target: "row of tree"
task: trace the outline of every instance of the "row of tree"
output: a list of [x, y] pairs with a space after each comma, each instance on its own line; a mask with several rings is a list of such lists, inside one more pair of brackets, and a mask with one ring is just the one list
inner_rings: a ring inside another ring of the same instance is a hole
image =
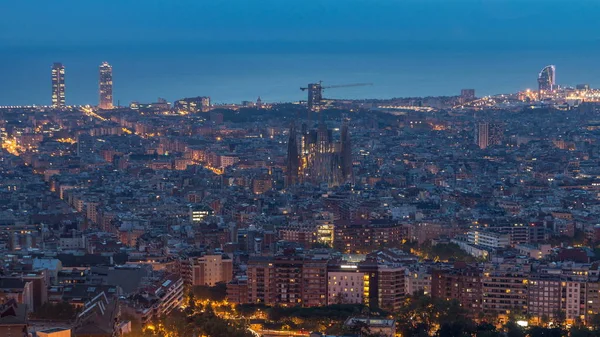
[[545, 326], [539, 326], [523, 327], [514, 322], [519, 318], [514, 316], [498, 330], [496, 320], [492, 318], [480, 317], [478, 324], [469, 316], [467, 311], [455, 300], [438, 300], [422, 294], [416, 294], [406, 298], [405, 304], [399, 312], [395, 314], [397, 320], [398, 328], [404, 337], [427, 337], [433, 335], [440, 337], [525, 337], [600, 337], [600, 324], [593, 324], [600, 319], [595, 319], [589, 327], [579, 322], [568, 329], [563, 324], [556, 324], [551, 327]]
[[166, 317], [164, 317], [143, 328], [142, 332], [136, 331], [127, 337], [173, 337], [196, 336], [217, 336], [240, 337], [255, 337], [246, 327], [244, 321], [236, 321], [222, 318], [216, 315], [210, 304], [205, 306], [195, 304], [195, 300], [190, 300], [188, 306], [183, 310], [174, 310]]
[[264, 319], [259, 322], [267, 328], [312, 331], [318, 331], [336, 335], [351, 334], [370, 337], [375, 336], [366, 325], [345, 326], [344, 322], [351, 316], [390, 318], [396, 318], [398, 332], [405, 337], [565, 337], [600, 337], [600, 316], [591, 322], [591, 328], [578, 323], [567, 329], [563, 325], [522, 327], [514, 322], [523, 318], [516, 314], [509, 317], [509, 322], [501, 326], [497, 325], [495, 317], [478, 316], [477, 323], [456, 300], [445, 300], [435, 299], [421, 293], [406, 297], [402, 307], [398, 312], [390, 313], [368, 307], [364, 305], [344, 304], [310, 308], [298, 307], [270, 307], [255, 305], [236, 306], [236, 319], [226, 318], [220, 310], [218, 315], [213, 307], [217, 302], [196, 301], [195, 293], [203, 295], [201, 299], [221, 299], [220, 291], [216, 289], [196, 289], [189, 294], [186, 309], [172, 312], [169, 316], [155, 322], [150, 328], [146, 328], [139, 336], [143, 337], [156, 336], [227, 335], [231, 337], [253, 337], [246, 324], [251, 323], [250, 317], [256, 317], [258, 311]]

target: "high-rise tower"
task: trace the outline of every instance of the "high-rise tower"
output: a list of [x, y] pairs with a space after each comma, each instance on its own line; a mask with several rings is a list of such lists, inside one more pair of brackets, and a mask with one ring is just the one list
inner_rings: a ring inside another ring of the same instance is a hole
[[103, 62], [99, 68], [99, 108], [104, 109], [113, 109], [113, 93], [112, 70], [112, 66], [106, 62]]
[[52, 67], [52, 77], [51, 75], [52, 83], [52, 107], [65, 107], [65, 67], [60, 63], [54, 63]]
[[484, 149], [488, 147], [489, 137], [489, 131], [490, 127], [489, 123], [485, 122], [482, 122], [477, 124], [476, 137], [476, 142], [478, 146], [482, 149]]
[[556, 67], [553, 65], [548, 65], [542, 69], [538, 76], [538, 87], [540, 91], [551, 91], [555, 89], [556, 82]]
[[484, 122], [480, 122], [476, 124], [475, 137], [475, 142], [481, 149], [485, 149], [490, 146], [495, 145], [499, 145], [503, 143], [504, 125], [501, 123], [496, 122], [492, 123]]

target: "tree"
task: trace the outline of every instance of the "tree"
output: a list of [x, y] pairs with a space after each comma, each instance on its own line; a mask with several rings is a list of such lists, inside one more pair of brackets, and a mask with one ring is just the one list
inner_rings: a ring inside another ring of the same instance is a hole
[[508, 316], [508, 320], [511, 321], [515, 322], [521, 320], [527, 320], [527, 315], [523, 308], [521, 307], [515, 306], [510, 309], [510, 312]]
[[438, 313], [438, 323], [442, 324], [446, 323], [450, 323], [457, 322], [463, 324], [465, 327], [469, 325], [473, 328], [473, 324], [472, 320], [467, 317], [467, 312], [465, 308], [461, 306], [459, 302], [455, 299], [448, 301], [439, 300], [434, 302], [435, 309]]
[[470, 337], [473, 332], [473, 327], [468, 324], [464, 322], [457, 321], [455, 322], [447, 322], [442, 324], [438, 332], [437, 331], [437, 336], [442, 337]]
[[564, 330], [558, 327], [552, 328], [547, 328], [539, 326], [533, 326], [528, 329], [527, 335], [530, 337], [562, 337], [564, 333]]
[[572, 337], [593, 337], [598, 334], [596, 333], [598, 332], [594, 332], [582, 325], [573, 325], [569, 331], [569, 336]]
[[438, 259], [443, 261], [450, 260], [455, 260], [469, 262], [474, 262], [477, 260], [473, 257], [460, 248], [461, 247], [454, 243], [450, 243], [446, 244], [426, 245], [422, 247], [421, 246], [421, 250], [426, 257], [432, 259]]
[[429, 296], [425, 295], [421, 292], [409, 296], [405, 299], [405, 303], [397, 314], [397, 321], [399, 325], [399, 330], [406, 336], [420, 336], [422, 333], [429, 334], [433, 326], [440, 325], [440, 330], [437, 335], [451, 336], [458, 334], [469, 334], [475, 331], [475, 324], [467, 315], [467, 311], [463, 308], [457, 300], [451, 300], [433, 299]]
[[543, 314], [541, 317], [541, 321], [542, 325], [547, 325], [550, 321], [550, 319], [548, 315], [547, 314]]
[[380, 337], [383, 335], [381, 334], [376, 332], [372, 332], [369, 326], [366, 322], [360, 321], [354, 321], [351, 327], [346, 327], [345, 332], [348, 333], [358, 335], [362, 337]]
[[427, 325], [423, 323], [416, 323], [418, 324], [410, 325], [406, 326], [402, 331], [402, 336], [411, 337], [429, 337], [429, 334], [430, 326]]
[[509, 321], [505, 326], [506, 332], [506, 336], [509, 337], [525, 337], [525, 333], [521, 327], [513, 321]]
[[475, 333], [476, 333], [476, 337], [498, 337], [500, 336], [500, 332], [498, 332], [496, 328], [493, 324], [485, 322], [482, 322], [476, 326]]
[[218, 282], [214, 287], [206, 286], [194, 286], [192, 290], [194, 294], [197, 299], [205, 300], [218, 301], [223, 301], [226, 297], [226, 284], [223, 282]]
[[596, 330], [600, 330], [600, 314], [594, 314], [593, 316], [592, 314], [590, 321], [590, 325]]
[[196, 301], [195, 296], [193, 291], [189, 291], [188, 296], [188, 301], [186, 311], [188, 314], [189, 315], [193, 314], [196, 310]]
[[556, 314], [555, 312], [555, 318], [556, 316], [555, 322], [558, 326], [562, 328], [563, 327], [563, 323], [565, 323], [566, 319], [566, 312], [562, 310], [557, 310]]

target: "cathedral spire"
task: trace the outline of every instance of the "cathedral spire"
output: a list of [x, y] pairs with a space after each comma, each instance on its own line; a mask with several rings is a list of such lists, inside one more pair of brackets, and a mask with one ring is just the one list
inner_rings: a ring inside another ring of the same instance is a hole
[[298, 144], [295, 124], [293, 121], [290, 127], [288, 146], [288, 152], [286, 169], [286, 186], [292, 186], [297, 184], [298, 182], [299, 164], [300, 160], [298, 148]]

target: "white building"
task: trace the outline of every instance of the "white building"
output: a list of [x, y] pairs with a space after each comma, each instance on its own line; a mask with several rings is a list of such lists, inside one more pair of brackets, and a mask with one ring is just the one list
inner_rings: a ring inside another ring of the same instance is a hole
[[585, 303], [585, 299], [586, 291], [585, 287], [586, 283], [582, 280], [570, 280], [568, 281], [563, 281], [562, 286], [565, 292], [564, 302], [562, 302], [563, 308], [567, 322], [572, 324], [578, 320], [585, 320], [585, 311], [584, 306], [580, 303]]
[[201, 257], [193, 258], [191, 262], [191, 285], [195, 286], [199, 285], [214, 286], [221, 281], [226, 283], [232, 280], [233, 274], [233, 263], [231, 259], [224, 259], [222, 255], [205, 255]]
[[354, 270], [352, 271], [328, 272], [328, 304], [362, 304], [364, 300], [365, 284], [365, 274]]
[[468, 232], [467, 237], [468, 243], [486, 248], [490, 248], [494, 249], [506, 247], [510, 245], [510, 235], [506, 234], [483, 230], [473, 230]]
[[85, 249], [86, 247], [86, 240], [84, 236], [82, 235], [78, 235], [80, 236], [61, 236], [59, 239], [59, 245], [61, 249], [66, 250], [74, 250]]
[[224, 168], [235, 165], [239, 160], [239, 158], [235, 156], [227, 155], [221, 155], [220, 158], [220, 163], [222, 168]]
[[151, 294], [154, 295], [159, 299], [155, 305], [155, 312], [157, 316], [161, 317], [169, 314], [174, 309], [178, 307], [183, 301], [183, 281], [182, 277], [172, 276], [164, 280]]
[[420, 267], [414, 270], [406, 269], [405, 275], [405, 293], [409, 295], [422, 291], [426, 295], [431, 295], [431, 273], [426, 269], [428, 268]]
[[537, 245], [525, 244], [518, 244], [515, 248], [519, 250], [520, 254], [525, 255], [533, 259], [539, 260], [544, 258], [552, 253], [552, 248], [550, 244], [541, 244]]
[[492, 249], [467, 243], [468, 242], [452, 239], [451, 242], [456, 244], [463, 250], [470, 255], [479, 258], [487, 259], [489, 256]]

